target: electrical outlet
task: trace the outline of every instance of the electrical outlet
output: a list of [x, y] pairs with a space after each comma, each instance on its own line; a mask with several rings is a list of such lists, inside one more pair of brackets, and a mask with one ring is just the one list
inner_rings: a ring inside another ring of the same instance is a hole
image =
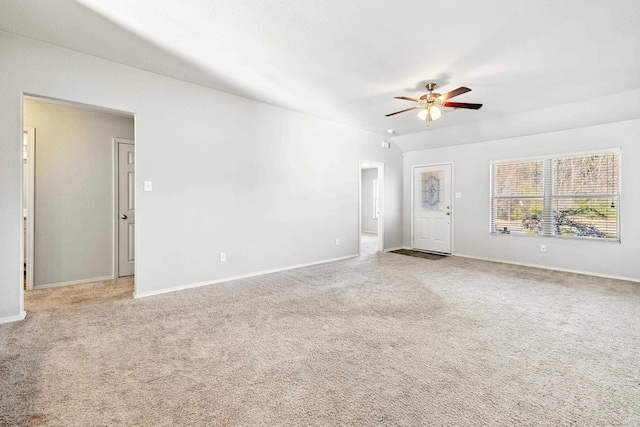
[[225, 262], [226, 260], [226, 253], [222, 252], [221, 254], [220, 252], [219, 259], [220, 257], [220, 262]]
[[335, 245], [338, 246], [340, 245], [340, 241], [339, 239], [335, 239]]
[[540, 247], [540, 251], [542, 252], [546, 252], [547, 250], [547, 246], [545, 245], [541, 245]]

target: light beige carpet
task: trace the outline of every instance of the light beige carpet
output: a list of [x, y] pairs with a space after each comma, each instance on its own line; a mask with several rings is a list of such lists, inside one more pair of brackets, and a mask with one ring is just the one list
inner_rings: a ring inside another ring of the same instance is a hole
[[375, 254], [378, 250], [378, 235], [376, 234], [362, 232], [361, 235], [361, 255], [364, 256], [371, 255]]
[[128, 425], [155, 426], [184, 425], [241, 426], [485, 426], [505, 425], [555, 426], [640, 425], [640, 284], [449, 257], [435, 261], [382, 252], [370, 256], [137, 300], [132, 300], [127, 282], [77, 290], [81, 296], [73, 302], [73, 287], [38, 291], [27, 294], [27, 320], [0, 326], [0, 424], [75, 426]]

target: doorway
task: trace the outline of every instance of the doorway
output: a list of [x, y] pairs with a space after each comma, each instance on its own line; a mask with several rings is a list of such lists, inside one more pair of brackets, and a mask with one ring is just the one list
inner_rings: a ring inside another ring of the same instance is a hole
[[[135, 132], [134, 115], [109, 109], [31, 95], [23, 95], [24, 146], [23, 207], [26, 227], [23, 260], [26, 271], [26, 290], [110, 281], [118, 278], [113, 257], [114, 227], [118, 223], [114, 216], [114, 176], [117, 165], [113, 138], [120, 137], [132, 144]], [[135, 185], [135, 176], [131, 175], [128, 185], [132, 190]], [[135, 195], [133, 191], [127, 195], [133, 207]], [[133, 253], [133, 238], [130, 247]]]
[[375, 254], [377, 251], [384, 251], [384, 163], [366, 160], [359, 160], [359, 167], [359, 254], [362, 256]]
[[412, 167], [412, 248], [416, 250], [444, 254], [452, 254], [452, 217], [453, 213], [451, 191], [452, 193], [452, 163], [434, 164], [436, 165], [416, 166]]

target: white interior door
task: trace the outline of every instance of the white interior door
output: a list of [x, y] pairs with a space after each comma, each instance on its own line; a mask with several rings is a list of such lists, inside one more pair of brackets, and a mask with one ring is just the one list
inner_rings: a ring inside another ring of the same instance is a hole
[[119, 142], [117, 145], [118, 149], [118, 237], [118, 277], [130, 276], [134, 274], [135, 259], [135, 248], [134, 244], [135, 228], [135, 153], [133, 144]]
[[413, 213], [413, 249], [447, 254], [451, 254], [451, 227], [452, 223], [451, 196], [451, 164], [443, 164], [414, 168]]

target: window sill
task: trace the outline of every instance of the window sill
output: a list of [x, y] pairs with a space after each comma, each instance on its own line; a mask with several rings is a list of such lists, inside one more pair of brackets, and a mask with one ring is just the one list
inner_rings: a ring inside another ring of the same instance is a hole
[[614, 243], [621, 243], [621, 238], [601, 238], [574, 236], [566, 236], [550, 235], [538, 234], [515, 232], [511, 232], [507, 233], [494, 231], [489, 233], [492, 235], [513, 236], [532, 238], [547, 238], [552, 239], [571, 240], [594, 241]]

